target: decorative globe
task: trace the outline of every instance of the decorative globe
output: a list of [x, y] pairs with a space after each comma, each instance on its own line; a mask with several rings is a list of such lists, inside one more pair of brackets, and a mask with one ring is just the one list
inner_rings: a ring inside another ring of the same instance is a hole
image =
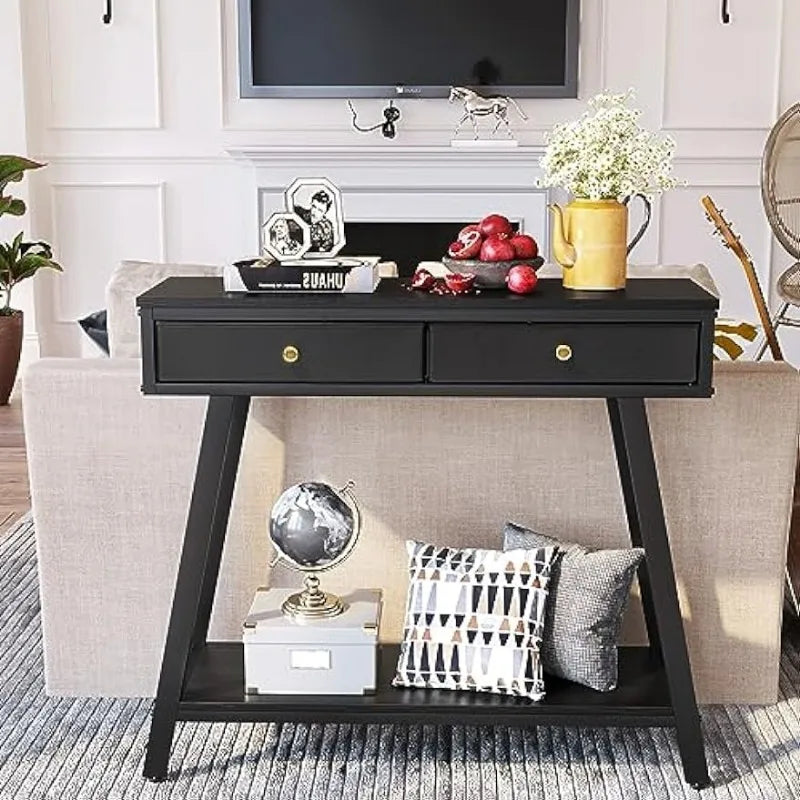
[[279, 554], [297, 568], [306, 572], [320, 571], [330, 568], [347, 556], [354, 545], [359, 532], [357, 508], [349, 493], [349, 485], [340, 491], [326, 484], [318, 482], [303, 482], [290, 487], [279, 497], [272, 510], [270, 520], [270, 538]]

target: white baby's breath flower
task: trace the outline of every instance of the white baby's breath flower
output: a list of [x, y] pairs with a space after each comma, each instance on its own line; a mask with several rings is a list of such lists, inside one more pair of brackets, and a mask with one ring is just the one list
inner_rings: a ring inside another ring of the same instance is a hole
[[601, 93], [589, 101], [589, 110], [578, 120], [556, 125], [546, 137], [546, 151], [539, 162], [544, 174], [538, 185], [545, 187], [561, 186], [578, 198], [595, 199], [623, 198], [639, 192], [647, 194], [671, 189], [679, 183], [672, 175], [672, 160], [675, 148], [675, 141], [649, 132], [638, 123], [642, 112], [627, 105], [634, 93], [630, 91], [624, 94]]

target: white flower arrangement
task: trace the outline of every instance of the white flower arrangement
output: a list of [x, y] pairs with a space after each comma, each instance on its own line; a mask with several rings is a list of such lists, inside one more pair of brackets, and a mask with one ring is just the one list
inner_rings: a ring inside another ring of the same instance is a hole
[[540, 161], [545, 176], [538, 182], [541, 187], [561, 187], [571, 192], [575, 198], [594, 200], [627, 198], [637, 193], [650, 194], [675, 187], [680, 182], [671, 175], [675, 142], [671, 138], [651, 133], [640, 125], [641, 112], [626, 105], [634, 95], [632, 90], [624, 94], [601, 93], [589, 101], [589, 108], [579, 120], [556, 125], [546, 139], [547, 147]]

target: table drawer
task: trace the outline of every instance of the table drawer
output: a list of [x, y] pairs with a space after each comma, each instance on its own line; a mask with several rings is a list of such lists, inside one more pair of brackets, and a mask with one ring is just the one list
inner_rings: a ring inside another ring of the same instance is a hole
[[505, 324], [431, 324], [429, 335], [429, 380], [434, 383], [492, 383], [497, 384], [552, 383], [575, 384], [692, 384], [697, 380], [700, 325], [688, 323], [649, 323]]
[[315, 323], [286, 324], [282, 323], [173, 322], [161, 321], [155, 324], [156, 380], [169, 383], [410, 383], [423, 381], [424, 329], [423, 324]]

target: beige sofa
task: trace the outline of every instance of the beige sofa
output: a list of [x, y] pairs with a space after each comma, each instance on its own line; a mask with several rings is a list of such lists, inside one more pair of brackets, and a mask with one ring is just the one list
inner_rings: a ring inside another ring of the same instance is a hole
[[[322, 479], [338, 485], [353, 478], [365, 515], [363, 537], [350, 561], [325, 577], [326, 586], [345, 591], [357, 586], [382, 586], [387, 594], [382, 639], [395, 641], [400, 633], [406, 578], [404, 540], [410, 537], [457, 545], [499, 546], [503, 522], [509, 517], [546, 532], [597, 546], [626, 544], [627, 531], [604, 402], [595, 400], [272, 398], [255, 400], [250, 416], [212, 626], [213, 637], [235, 639], [256, 586], [295, 584], [298, 576], [277, 567], [271, 574], [265, 521], [270, 505], [284, 486], [301, 479]], [[112, 358], [92, 360], [43, 359], [25, 375], [23, 395], [41, 580], [47, 690], [52, 694], [147, 695], [154, 692], [205, 404], [204, 399], [142, 397], [134, 296], [167, 274], [214, 272], [212, 268], [125, 264], [108, 286]], [[701, 702], [771, 703], [777, 698], [783, 567], [797, 451], [798, 375], [788, 364], [725, 363], [715, 368], [716, 396], [710, 400], [657, 400], [648, 402], [694, 677]], [[643, 640], [640, 605], [634, 599], [625, 623], [626, 640]]]

